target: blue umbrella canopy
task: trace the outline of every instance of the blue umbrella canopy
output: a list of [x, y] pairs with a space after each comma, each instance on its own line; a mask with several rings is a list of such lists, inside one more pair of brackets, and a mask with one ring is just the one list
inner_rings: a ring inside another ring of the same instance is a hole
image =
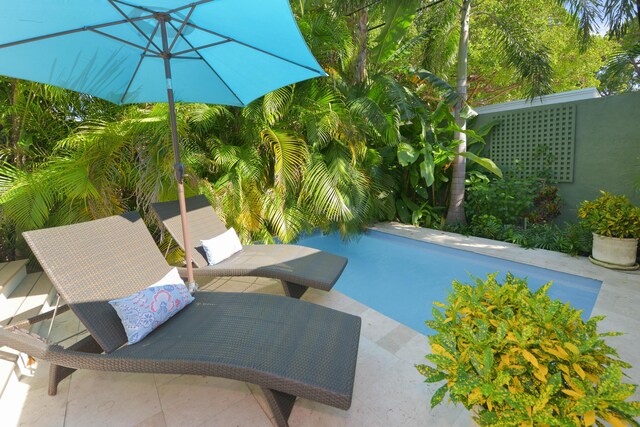
[[[299, 31], [287, 0], [207, 0], [190, 3], [179, 1], [138, 1], [134, 4], [116, 0], [21, 0], [3, 4], [3, 12], [0, 16], [0, 74], [54, 85], [99, 97], [117, 104], [148, 102], [167, 102], [164, 56], [168, 54], [171, 62], [172, 86], [176, 101], [209, 103], [243, 106], [260, 96], [285, 85], [325, 74], [310, 52]], [[162, 40], [163, 26], [166, 30], [168, 49], [164, 48]]]
[[184, 168], [180, 161], [174, 101], [196, 102], [243, 106], [264, 94], [283, 86], [311, 78], [326, 75], [309, 50], [300, 33], [287, 0], [204, 0], [193, 2], [174, 0], [137, 0], [133, 3], [119, 0], [19, 0], [4, 4], [0, 22], [0, 74], [58, 86], [102, 98], [117, 104], [156, 102], [168, 102], [176, 172], [189, 284], [191, 289], [196, 289], [193, 277], [183, 181]]

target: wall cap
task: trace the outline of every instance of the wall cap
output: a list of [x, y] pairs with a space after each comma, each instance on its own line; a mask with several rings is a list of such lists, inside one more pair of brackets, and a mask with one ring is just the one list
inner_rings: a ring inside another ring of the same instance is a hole
[[479, 114], [483, 114], [506, 111], [528, 108], [543, 105], [548, 105], [568, 102], [595, 98], [599, 98], [600, 94], [595, 87], [582, 89], [563, 92], [547, 95], [530, 100], [519, 100], [483, 106], [475, 108], [473, 109]]

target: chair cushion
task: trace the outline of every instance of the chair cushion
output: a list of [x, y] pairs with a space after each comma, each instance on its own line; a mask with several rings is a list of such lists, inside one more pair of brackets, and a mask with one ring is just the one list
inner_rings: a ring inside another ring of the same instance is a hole
[[209, 240], [201, 240], [202, 246], [206, 254], [209, 265], [214, 265], [228, 258], [232, 255], [242, 250], [242, 245], [233, 227], [225, 232]]
[[194, 300], [175, 268], [158, 282], [146, 288], [127, 297], [109, 301], [121, 320], [127, 336], [129, 344], [137, 343], [155, 329], [177, 313]]

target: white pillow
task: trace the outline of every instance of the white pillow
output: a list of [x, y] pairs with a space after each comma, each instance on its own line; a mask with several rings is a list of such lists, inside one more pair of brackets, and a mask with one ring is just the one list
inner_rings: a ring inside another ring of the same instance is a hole
[[214, 265], [228, 258], [235, 253], [242, 250], [242, 245], [234, 229], [231, 228], [220, 235], [208, 240], [200, 240], [206, 254], [209, 265]]
[[185, 284], [180, 276], [176, 267], [172, 268], [165, 276], [155, 283], [149, 286], [150, 287], [158, 286], [169, 285]]

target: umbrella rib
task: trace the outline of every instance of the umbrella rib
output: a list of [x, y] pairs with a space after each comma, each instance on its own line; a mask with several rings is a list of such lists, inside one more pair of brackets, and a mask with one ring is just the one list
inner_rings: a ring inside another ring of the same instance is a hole
[[194, 2], [190, 4], [179, 7], [168, 11], [167, 13], [172, 14], [179, 11], [192, 7], [194, 8], [199, 5], [209, 3], [216, 0], [199, 0], [201, 1]]
[[[207, 66], [219, 79], [223, 84], [235, 98], [239, 101], [242, 106], [246, 105], [235, 92], [219, 74], [209, 62], [196, 50], [194, 51], [198, 56]], [[180, 36], [191, 48], [195, 49], [193, 45], [189, 42], [183, 34], [180, 34]], [[167, 22], [171, 27], [175, 29], [175, 27], [171, 21]]]
[[201, 57], [197, 57], [181, 56], [172, 56], [172, 58], [183, 59], [198, 60], [202, 60], [202, 58]]
[[145, 20], [153, 17], [151, 16], [142, 16], [137, 18], [133, 18], [126, 20], [118, 21], [82, 27], [49, 34], [16, 41], [0, 44], [0, 49], [28, 43], [48, 39], [67, 35], [85, 31], [89, 31], [102, 28], [129, 23], [133, 21]]
[[193, 5], [182, 23], [173, 40], [171, 44], [168, 49], [168, 52], [171, 52], [173, 48], [178, 40], [186, 24], [194, 11], [196, 6], [194, 5]]
[[[115, 4], [115, 0], [108, 0], [109, 2], [116, 10], [119, 13], [124, 17], [126, 21], [132, 25], [138, 32], [140, 34], [153, 45], [158, 52], [162, 51], [153, 41], [153, 39], [148, 37], [145, 32], [140, 29], [139, 26], [135, 24], [134, 20], [130, 17], [119, 7]], [[155, 13], [154, 11], [148, 10], [151, 13]], [[142, 11], [148, 11], [146, 9], [138, 8], [144, 10]], [[155, 17], [152, 14], [151, 18]]]
[[[232, 37], [226, 36], [211, 30], [206, 29], [192, 23], [187, 22], [186, 26], [187, 25], [202, 31], [216, 36], [222, 38], [227, 39], [241, 45], [246, 47], [252, 49], [281, 60], [300, 67], [317, 73], [323, 76], [326, 74], [322, 71], [319, 71], [316, 69], [294, 61], [264, 50], [255, 46], [245, 43], [236, 39]], [[180, 20], [176, 19], [177, 21], [181, 22]]]
[[192, 49], [188, 49], [174, 53], [171, 54], [172, 57], [177, 57], [175, 56], [180, 55], [191, 52], [194, 52], [198, 50], [204, 49], [215, 46], [231, 42], [231, 40], [224, 40], [222, 41], [216, 42], [205, 45], [204, 45], [197, 47], [193, 47]]
[[[173, 9], [164, 12], [162, 13], [170, 14], [186, 9], [190, 8], [195, 7], [202, 4], [209, 3], [216, 0], [202, 0], [195, 2]], [[109, 0], [127, 6], [147, 12], [151, 13], [155, 13], [159, 12], [142, 6], [136, 5], [120, 0]]]
[[[149, 50], [150, 42], [148, 42], [144, 52], [141, 54], [140, 59], [128, 84], [126, 89], [123, 94], [120, 100], [120, 103], [124, 103], [124, 99], [125, 99], [135, 78], [144, 59], [146, 54]], [[155, 27], [151, 35], [151, 39], [154, 37], [160, 25], [159, 21]]]
[[[171, 59], [186, 59], [197, 60], [201, 60], [203, 59], [202, 57], [184, 56], [171, 55]], [[164, 58], [160, 55], [154, 54], [144, 54], [145, 57], [152, 58]]]
[[147, 50], [149, 49], [144, 47], [128, 41], [124, 39], [117, 37], [101, 31], [93, 29], [88, 30], [95, 33], [117, 41], [131, 46], [144, 51], [149, 51]]
[[158, 12], [148, 8], [142, 6], [136, 5], [119, 0], [109, 0], [110, 3], [117, 3], [121, 4], [125, 6], [129, 6], [129, 7], [147, 12], [153, 14], [157, 13]]

